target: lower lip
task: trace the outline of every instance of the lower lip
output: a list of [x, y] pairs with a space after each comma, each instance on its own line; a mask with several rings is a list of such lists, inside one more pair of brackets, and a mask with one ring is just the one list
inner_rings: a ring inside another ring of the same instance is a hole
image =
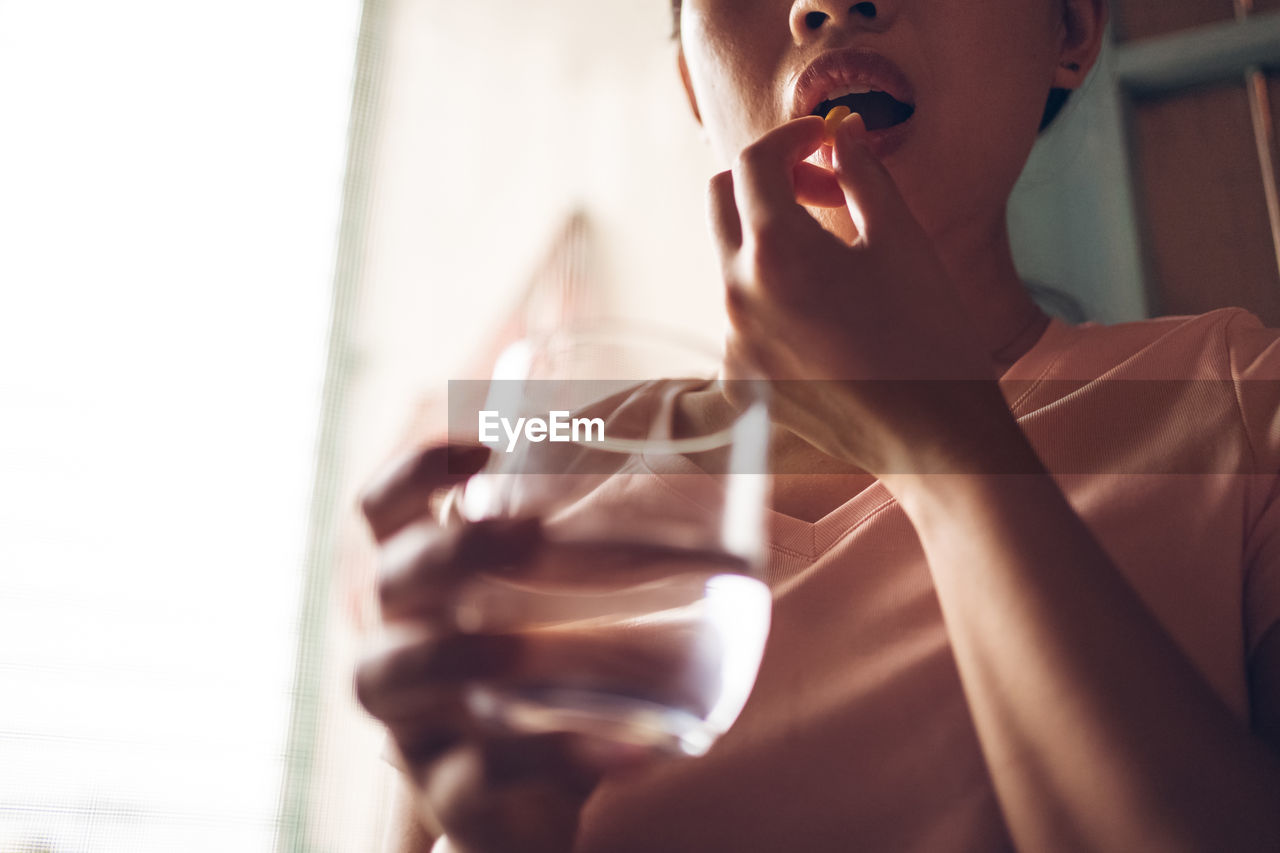
[[[907, 120], [891, 127], [867, 132], [867, 138], [868, 146], [873, 155], [882, 161], [899, 149], [906, 140], [914, 125], [912, 117]], [[824, 145], [815, 153], [814, 158], [817, 164], [829, 169], [834, 169], [832, 158], [834, 149], [830, 146]]]

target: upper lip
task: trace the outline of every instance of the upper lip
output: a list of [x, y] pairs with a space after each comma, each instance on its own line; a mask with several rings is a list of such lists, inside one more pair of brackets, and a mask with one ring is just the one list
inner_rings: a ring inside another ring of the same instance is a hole
[[842, 87], [864, 87], [884, 92], [901, 102], [915, 106], [915, 96], [911, 82], [897, 65], [879, 53], [863, 48], [847, 48], [824, 52], [799, 73], [791, 87], [793, 119], [811, 114], [829, 93]]

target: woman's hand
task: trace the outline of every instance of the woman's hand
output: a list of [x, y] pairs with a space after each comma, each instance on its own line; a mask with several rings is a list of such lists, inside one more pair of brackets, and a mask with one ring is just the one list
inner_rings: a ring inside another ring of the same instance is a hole
[[606, 770], [638, 763], [646, 757], [640, 751], [563, 734], [525, 736], [499, 733], [485, 726], [467, 707], [464, 690], [467, 681], [500, 682], [555, 673], [565, 660], [581, 658], [544, 640], [533, 650], [527, 638], [516, 635], [458, 633], [448, 610], [454, 588], [474, 572], [528, 562], [541, 543], [537, 521], [499, 521], [442, 527], [429, 520], [430, 501], [441, 489], [460, 484], [483, 465], [488, 453], [484, 447], [433, 447], [401, 463], [368, 490], [361, 507], [381, 548], [379, 593], [390, 642], [361, 663], [355, 676], [358, 701], [388, 728], [410, 785], [416, 818], [430, 826], [439, 822], [457, 853], [519, 850], [564, 853], [572, 848], [581, 807]]
[[[936, 454], [966, 454], [992, 430], [1013, 422], [996, 384], [994, 373], [932, 243], [905, 203], [888, 172], [866, 147], [862, 119], [854, 114], [840, 125], [834, 147], [835, 176], [804, 160], [823, 143], [824, 121], [811, 115], [777, 127], [745, 149], [733, 171], [718, 174], [711, 182], [711, 216], [725, 281], [730, 330], [727, 345], [727, 378], [760, 374], [773, 381], [775, 419], [823, 451], [877, 474], [942, 468], [953, 463]], [[850, 245], [826, 229], [801, 204], [819, 206], [846, 205], [859, 236]]]

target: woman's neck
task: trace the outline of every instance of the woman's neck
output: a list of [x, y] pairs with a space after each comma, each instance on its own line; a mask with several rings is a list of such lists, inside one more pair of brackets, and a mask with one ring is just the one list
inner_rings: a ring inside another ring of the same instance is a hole
[[991, 356], [997, 375], [1001, 375], [1034, 345], [1049, 323], [1049, 318], [1036, 304], [1029, 294], [1014, 265], [1004, 210], [995, 222], [967, 222], [935, 237], [935, 244], [984, 347]]

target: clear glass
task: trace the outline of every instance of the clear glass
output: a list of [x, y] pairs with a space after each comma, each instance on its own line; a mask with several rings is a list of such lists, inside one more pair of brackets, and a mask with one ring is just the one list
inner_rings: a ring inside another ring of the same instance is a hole
[[[500, 357], [482, 409], [506, 419], [508, 426], [486, 432], [476, 412], [476, 433], [494, 448], [487, 468], [454, 493], [447, 511], [468, 519], [539, 516], [546, 541], [533, 560], [517, 569], [482, 574], [460, 587], [453, 611], [460, 631], [519, 634], [530, 642], [533, 672], [519, 683], [475, 683], [468, 689], [472, 711], [495, 723], [523, 731], [575, 731], [641, 745], [672, 755], [701, 755], [732, 725], [750, 694], [769, 631], [771, 594], [759, 576], [764, 544], [769, 423], [763, 382], [719, 380], [721, 360], [716, 350], [665, 333], [628, 327], [551, 335], [515, 343]], [[550, 420], [557, 410], [571, 419], [600, 420], [600, 429], [560, 430], [560, 440], [510, 429], [521, 418]]]

